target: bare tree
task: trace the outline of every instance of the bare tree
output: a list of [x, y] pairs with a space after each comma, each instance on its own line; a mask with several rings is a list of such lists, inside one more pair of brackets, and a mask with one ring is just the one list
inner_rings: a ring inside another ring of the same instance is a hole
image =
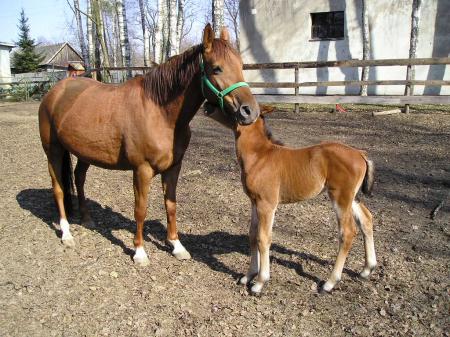
[[144, 59], [144, 65], [149, 67], [150, 63], [150, 36], [148, 26], [147, 13], [148, 13], [146, 0], [139, 0], [139, 4], [141, 20], [141, 24], [143, 33], [143, 37]]
[[96, 29], [95, 29], [97, 40], [99, 41], [101, 48], [102, 54], [102, 62], [103, 66], [108, 68], [110, 67], [108, 50], [106, 44], [103, 33], [103, 22], [99, 0], [90, 0], [92, 1], [91, 6], [93, 20], [94, 20], [96, 24]]
[[[420, 13], [422, 4], [422, 0], [413, 0], [412, 8], [411, 21], [411, 28], [410, 43], [409, 58], [411, 59], [416, 58], [416, 54], [417, 44], [419, 32], [419, 27]], [[408, 65], [407, 68], [407, 73], [406, 80], [414, 80], [415, 76], [415, 71], [414, 66]], [[413, 85], [406, 85], [405, 90], [405, 95], [413, 95], [414, 87]], [[409, 103], [405, 107], [405, 113], [409, 113]]]
[[89, 64], [91, 65], [95, 65], [95, 54], [94, 35], [92, 17], [92, 15], [91, 0], [86, 0], [87, 4], [87, 16], [86, 20], [87, 30], [87, 39], [88, 43], [87, 47], [89, 58]]
[[[368, 60], [370, 57], [370, 42], [369, 21], [367, 8], [367, 4], [366, 0], [361, 0], [362, 6], [362, 25], [363, 47], [363, 60]], [[369, 78], [369, 69], [371, 69], [367, 66], [362, 68], [361, 80], [366, 82]], [[367, 85], [362, 85], [360, 93], [361, 96], [367, 96]]]
[[169, 24], [168, 39], [168, 45], [166, 50], [167, 56], [168, 57], [170, 57], [177, 54], [177, 45], [179, 45], [177, 42], [177, 0], [168, 0], [168, 20]]
[[225, 6], [226, 11], [228, 15], [228, 20], [233, 28], [235, 39], [236, 48], [239, 52], [240, 49], [239, 30], [239, 0], [225, 0], [224, 4]]
[[177, 46], [177, 53], [176, 51], [177, 55], [180, 51], [181, 42], [183, 37], [184, 23], [185, 19], [184, 6], [185, 5], [184, 0], [178, 0], [178, 5], [177, 22], [176, 26]]
[[221, 29], [224, 25], [224, 0], [212, 0], [212, 17], [213, 27], [215, 34], [218, 37], [220, 35], [220, 31]]
[[[123, 0], [116, 0], [116, 8], [118, 20], [119, 36], [120, 45], [121, 49], [122, 61], [123, 66], [127, 67], [131, 67], [131, 62], [129, 42], [126, 15], [126, 10], [124, 5]], [[128, 78], [132, 77], [131, 69], [128, 69], [126, 73]]]
[[157, 63], [163, 62], [166, 58], [165, 48], [165, 44], [167, 28], [167, 15], [168, 11], [167, 4], [167, 0], [158, 0], [158, 17], [157, 24], [155, 30], [155, 42], [154, 44], [155, 54], [154, 58]]
[[81, 17], [79, 2], [79, 0], [73, 0], [73, 8], [72, 8], [74, 13], [77, 25], [77, 31], [78, 39], [80, 46], [82, 54], [83, 61], [86, 67], [89, 68], [90, 63], [84, 35], [83, 31], [83, 27]]

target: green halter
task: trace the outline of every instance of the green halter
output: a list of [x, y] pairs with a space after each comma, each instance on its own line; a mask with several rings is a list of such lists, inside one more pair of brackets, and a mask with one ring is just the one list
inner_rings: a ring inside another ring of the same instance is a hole
[[217, 90], [213, 84], [210, 81], [206, 75], [206, 73], [204, 67], [203, 60], [200, 61], [201, 77], [201, 88], [203, 96], [206, 98], [204, 91], [204, 87], [205, 83], [206, 85], [214, 94], [218, 99], [220, 108], [221, 108], [222, 112], [224, 112], [224, 96], [225, 96], [236, 89], [240, 87], [245, 87], [243, 86], [249, 87], [248, 83], [244, 82], [238, 82], [221, 91]]

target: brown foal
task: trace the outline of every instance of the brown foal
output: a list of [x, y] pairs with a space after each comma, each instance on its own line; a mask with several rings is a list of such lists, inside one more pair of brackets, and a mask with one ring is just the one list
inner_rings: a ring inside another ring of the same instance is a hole
[[[176, 187], [183, 157], [189, 143], [191, 133], [189, 123], [205, 99], [202, 89], [202, 76], [207, 78], [219, 91], [243, 80], [241, 56], [231, 47], [227, 30], [222, 30], [220, 39], [215, 39], [213, 30], [208, 23], [203, 32], [203, 43], [173, 57], [163, 64], [150, 70], [146, 75], [134, 78], [120, 85], [104, 84], [85, 78], [68, 78], [58, 83], [44, 98], [39, 109], [39, 125], [41, 141], [48, 160], [48, 167], [52, 181], [54, 196], [59, 212], [63, 243], [70, 246], [74, 245], [74, 240], [70, 232], [66, 214], [66, 207], [70, 207], [71, 181], [70, 153], [79, 158], [75, 170], [75, 179], [82, 222], [90, 222], [91, 218], [87, 210], [84, 191], [86, 172], [91, 164], [107, 169], [132, 170], [135, 201], [134, 214], [137, 226], [134, 243], [136, 249], [134, 260], [137, 264], [146, 265], [149, 261], [143, 246], [143, 226], [147, 210], [149, 185], [155, 174], [161, 174], [167, 219], [167, 241], [173, 248], [172, 252], [178, 259], [185, 259], [191, 256], [179, 241], [176, 223]], [[223, 100], [223, 109], [241, 124], [249, 124], [259, 116], [259, 107], [247, 86], [241, 86], [226, 95]]]
[[[365, 266], [360, 275], [365, 278], [369, 277], [376, 264], [372, 224], [372, 215], [364, 204], [355, 200], [357, 192], [361, 189], [366, 194], [370, 193], [373, 185], [374, 167], [365, 152], [339, 143], [324, 143], [304, 148], [293, 149], [280, 145], [272, 140], [270, 133], [266, 128], [263, 116], [250, 125], [244, 126], [239, 125], [223, 114], [213, 105], [205, 103], [206, 115], [234, 130], [237, 156], [240, 164], [244, 190], [251, 200], [252, 206], [251, 224], [249, 233], [251, 253], [250, 266], [246, 275], [240, 279], [240, 284], [249, 284], [254, 278], [254, 283], [250, 290], [254, 293], [260, 293], [264, 284], [270, 278], [269, 252], [272, 236], [272, 228], [276, 209], [279, 203], [293, 203], [313, 198], [326, 189], [336, 212], [339, 228], [339, 248], [335, 264], [330, 276], [323, 286], [323, 290], [330, 292], [341, 277], [344, 264], [356, 234], [355, 222], [362, 230], [365, 246]], [[271, 107], [262, 107], [261, 114], [272, 111]]]

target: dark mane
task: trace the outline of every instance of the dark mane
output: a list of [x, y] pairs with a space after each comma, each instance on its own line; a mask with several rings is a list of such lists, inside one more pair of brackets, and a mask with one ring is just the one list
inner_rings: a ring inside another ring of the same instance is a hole
[[[181, 54], [172, 57], [166, 62], [150, 70], [144, 77], [144, 90], [145, 94], [159, 104], [165, 104], [187, 87], [195, 74], [199, 70], [200, 56], [204, 46], [201, 44], [193, 47]], [[231, 52], [240, 58], [238, 53], [228, 42], [218, 39], [213, 40], [213, 50], [215, 55], [222, 58], [227, 59]]]
[[144, 90], [145, 94], [159, 104], [165, 104], [187, 87], [195, 74], [199, 69], [200, 56], [202, 49], [202, 45], [198, 45], [193, 47], [181, 54], [172, 57], [166, 62], [152, 69], [144, 75]]
[[274, 144], [277, 145], [284, 146], [284, 143], [281, 141], [275, 138], [274, 137], [272, 133], [265, 120], [265, 116], [261, 114], [260, 118], [262, 119], [264, 127], [264, 130], [265, 134], [270, 141]]

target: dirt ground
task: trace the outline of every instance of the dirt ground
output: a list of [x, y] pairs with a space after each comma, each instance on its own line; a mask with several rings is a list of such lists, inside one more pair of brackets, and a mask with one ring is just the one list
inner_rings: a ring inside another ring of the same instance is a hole
[[438, 107], [415, 110], [412, 114], [372, 117], [369, 110], [354, 107], [346, 113], [334, 113], [304, 109], [297, 115], [287, 111], [276, 111], [268, 120], [274, 135], [290, 146], [304, 146], [326, 140], [336, 140], [367, 150], [376, 165], [376, 184], [373, 198], [363, 198], [374, 215], [376, 248], [379, 265], [370, 280], [364, 281], [356, 276], [364, 264], [362, 236], [358, 235], [346, 265], [342, 281], [331, 294], [317, 294], [317, 286], [331, 271], [337, 247], [337, 227], [333, 211], [326, 194], [305, 203], [279, 206], [275, 221], [271, 263], [272, 277], [260, 297], [250, 296], [246, 288], [236, 284], [237, 279], [245, 272], [249, 261], [247, 235], [250, 212], [248, 200], [242, 190], [232, 133], [199, 113], [192, 122], [193, 137], [184, 162], [178, 189], [178, 217], [181, 240], [192, 255], [192, 260], [181, 262], [172, 257], [164, 244], [166, 222], [159, 177], [152, 182], [145, 234], [145, 247], [152, 263], [144, 269], [134, 267], [132, 238], [134, 233], [132, 177], [130, 172], [109, 171], [92, 167], [88, 173], [86, 191], [95, 226], [85, 227], [75, 218], [70, 219], [77, 246], [73, 249], [66, 248], [60, 243], [56, 209], [53, 204], [46, 159], [40, 145], [37, 123], [38, 103], [0, 103], [0, 336], [379, 336], [449, 336], [450, 197], [432, 221], [429, 214], [450, 191], [450, 113]]

